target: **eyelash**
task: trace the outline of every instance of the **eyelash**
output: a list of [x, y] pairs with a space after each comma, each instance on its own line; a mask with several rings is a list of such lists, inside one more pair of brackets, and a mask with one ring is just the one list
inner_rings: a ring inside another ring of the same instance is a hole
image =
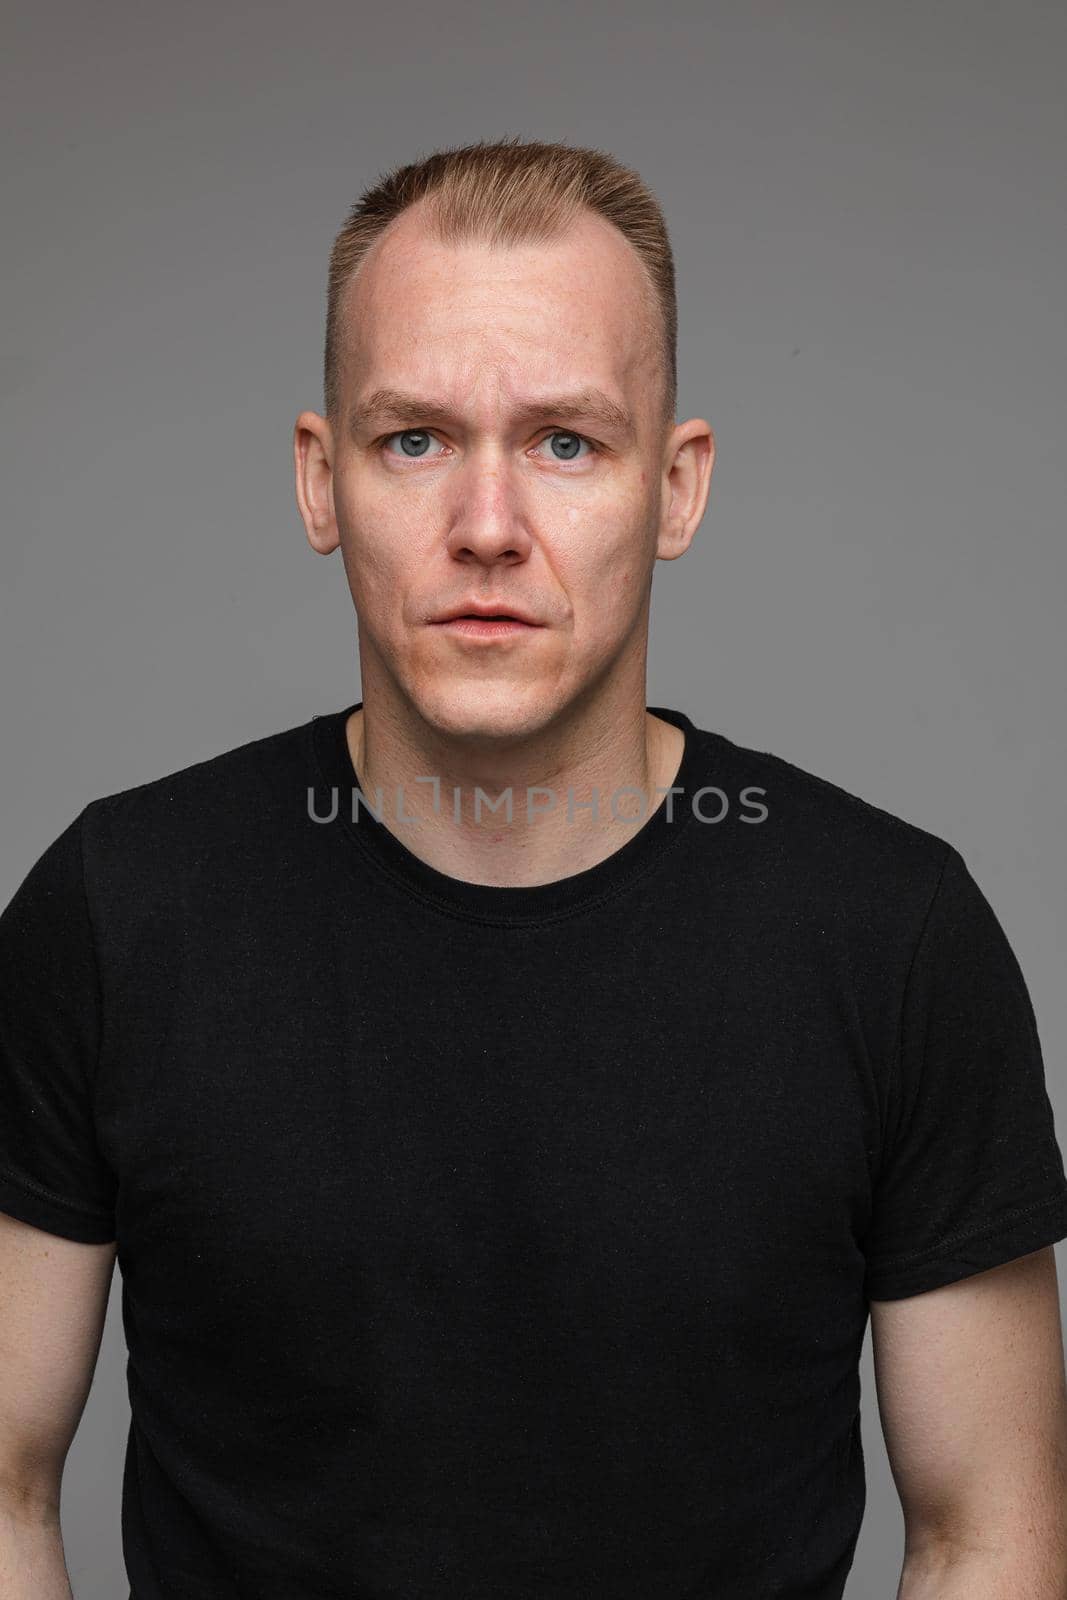
[[[595, 455], [603, 454], [602, 447], [587, 437], [573, 430], [555, 428], [547, 431], [543, 438], [539, 441], [539, 445], [556, 435], [578, 438]], [[384, 436], [377, 441], [377, 447], [383, 451], [390, 440], [411, 432], [425, 433], [432, 437], [437, 437], [432, 429], [408, 428], [400, 430], [396, 430]], [[408, 461], [417, 461], [418, 457], [407, 457]]]

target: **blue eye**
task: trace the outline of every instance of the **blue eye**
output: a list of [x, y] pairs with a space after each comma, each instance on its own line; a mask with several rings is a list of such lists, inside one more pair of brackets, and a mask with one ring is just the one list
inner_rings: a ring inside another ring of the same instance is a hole
[[[563, 460], [572, 460], [577, 458], [579, 448], [584, 444], [591, 451], [595, 448], [579, 434], [561, 430], [556, 430], [546, 437], [545, 443], [552, 441], [553, 453], [556, 459]], [[563, 441], [563, 449], [557, 449], [557, 441]]]
[[[417, 429], [406, 429], [387, 436], [381, 443], [393, 454], [398, 454], [408, 459], [422, 459], [432, 454], [431, 445], [436, 442], [434, 435], [427, 430]], [[551, 442], [554, 459], [562, 461], [580, 460], [580, 451], [584, 445], [586, 454], [597, 454], [597, 447], [582, 436], [567, 430], [557, 429], [547, 435], [542, 444]], [[400, 451], [392, 449], [393, 441], [400, 440]]]
[[430, 444], [434, 442], [433, 437], [429, 432], [424, 430], [410, 429], [389, 435], [385, 443], [398, 439], [403, 441], [402, 453], [409, 458], [416, 459], [424, 456], [428, 453]]

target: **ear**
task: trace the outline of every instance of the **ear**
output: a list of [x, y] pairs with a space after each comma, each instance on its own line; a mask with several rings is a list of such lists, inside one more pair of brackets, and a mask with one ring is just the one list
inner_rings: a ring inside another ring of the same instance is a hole
[[335, 512], [333, 490], [333, 468], [334, 452], [332, 430], [325, 418], [312, 411], [304, 411], [298, 416], [294, 430], [294, 460], [296, 499], [309, 543], [317, 553], [329, 554], [340, 544]]
[[710, 426], [704, 419], [691, 419], [674, 427], [668, 439], [664, 453], [662, 509], [656, 553], [658, 559], [675, 560], [687, 550], [706, 509], [715, 454], [715, 440]]

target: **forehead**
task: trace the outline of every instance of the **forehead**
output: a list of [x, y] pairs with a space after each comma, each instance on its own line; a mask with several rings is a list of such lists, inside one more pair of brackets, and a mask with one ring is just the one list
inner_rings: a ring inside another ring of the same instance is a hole
[[454, 243], [441, 242], [429, 227], [420, 203], [399, 216], [372, 248], [347, 288], [342, 306], [345, 389], [356, 382], [360, 391], [378, 384], [465, 389], [552, 387], [563, 381], [596, 384], [621, 400], [647, 396], [659, 362], [657, 301], [642, 262], [623, 235], [607, 221], [586, 210], [557, 238], [503, 246], [475, 239]]

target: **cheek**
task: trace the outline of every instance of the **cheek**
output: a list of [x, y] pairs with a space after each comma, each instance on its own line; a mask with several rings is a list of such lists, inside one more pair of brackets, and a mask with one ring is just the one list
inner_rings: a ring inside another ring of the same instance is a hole
[[601, 648], [628, 635], [635, 626], [641, 610], [642, 596], [638, 569], [631, 550], [609, 553], [605, 558], [571, 571], [570, 596], [574, 609], [574, 625], [576, 636]]
[[573, 504], [566, 507], [556, 525], [559, 537], [548, 541], [560, 579], [603, 613], [630, 609], [637, 591], [648, 540], [645, 523], [631, 498], [594, 505]]
[[425, 556], [424, 544], [433, 525], [427, 515], [426, 507], [413, 496], [401, 496], [364, 491], [347, 497], [338, 505], [338, 525], [347, 568], [361, 575], [368, 584], [394, 587], [407, 570], [416, 571]]

